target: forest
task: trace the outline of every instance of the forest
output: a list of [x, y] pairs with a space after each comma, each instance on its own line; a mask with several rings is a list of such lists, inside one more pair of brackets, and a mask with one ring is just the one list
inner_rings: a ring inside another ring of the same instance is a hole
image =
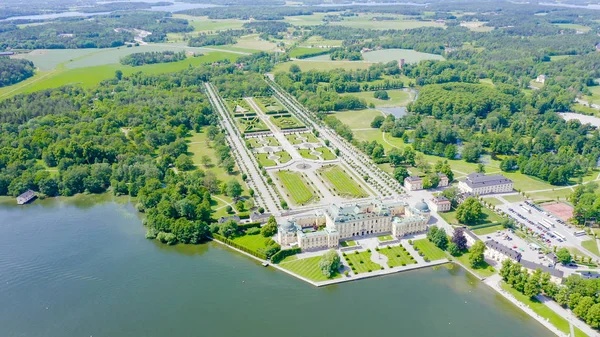
[[7, 57], [0, 57], [0, 87], [12, 85], [22, 81], [34, 75], [35, 69], [33, 62], [23, 59], [11, 59]]
[[160, 52], [150, 52], [134, 53], [126, 56], [120, 59], [120, 63], [125, 65], [129, 65], [134, 67], [139, 66], [146, 64], [164, 63], [175, 62], [186, 59], [187, 57], [184, 51], [177, 52], [171, 51], [164, 51]]

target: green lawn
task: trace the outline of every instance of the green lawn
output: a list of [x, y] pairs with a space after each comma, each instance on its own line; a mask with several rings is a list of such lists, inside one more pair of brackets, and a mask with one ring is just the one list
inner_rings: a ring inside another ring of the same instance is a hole
[[277, 166], [276, 165], [278, 164], [273, 160], [269, 159], [269, 154], [261, 153], [256, 153], [255, 155], [257, 159], [259, 164], [263, 167]]
[[319, 141], [315, 136], [313, 133], [309, 132], [305, 133], [302, 133], [297, 135], [295, 134], [290, 134], [286, 135], [286, 139], [292, 144], [294, 145], [304, 143], [319, 143]]
[[345, 258], [348, 263], [353, 270], [355, 274], [366, 273], [370, 271], [368, 270], [375, 271], [384, 268], [380, 265], [371, 261], [371, 253], [367, 251], [360, 252], [356, 251], [354, 252], [346, 254]]
[[320, 158], [317, 156], [310, 153], [314, 150], [302, 149], [298, 149], [299, 154], [304, 158], [313, 160], [317, 160]]
[[317, 148], [314, 150], [321, 153], [321, 158], [325, 160], [332, 160], [337, 158], [335, 154], [328, 148], [324, 147], [319, 147], [321, 148]]
[[[335, 113], [335, 117], [348, 126], [352, 129], [358, 129], [371, 128], [370, 124], [376, 116], [383, 116], [382, 112], [377, 110], [369, 109], [363, 110], [351, 110], [339, 112]], [[356, 132], [361, 134], [362, 132]]]
[[496, 272], [494, 268], [484, 261], [483, 264], [479, 265], [476, 267], [472, 267], [469, 261], [469, 253], [468, 251], [463, 253], [463, 254], [459, 256], [454, 258], [461, 262], [462, 264], [482, 277], [488, 277], [492, 275]]
[[260, 109], [266, 113], [272, 112], [270, 113], [278, 113], [287, 112], [287, 109], [274, 97], [270, 96], [268, 97], [254, 97], [253, 99], [257, 105], [262, 108]]
[[288, 55], [292, 58], [297, 58], [305, 55], [309, 55], [329, 50], [326, 48], [317, 48], [299, 47], [295, 47]]
[[262, 251], [266, 248], [268, 243], [273, 240], [270, 238], [266, 238], [260, 234], [255, 235], [246, 235], [238, 236], [230, 238], [234, 242], [255, 251]]
[[[207, 128], [203, 128], [200, 132], [190, 132], [191, 136], [185, 139], [188, 141], [188, 153], [192, 158], [194, 164], [206, 172], [212, 172], [216, 177], [216, 178], [222, 182], [227, 182], [233, 179], [235, 179], [242, 184], [241, 176], [239, 173], [239, 169], [236, 167], [233, 175], [228, 174], [226, 171], [217, 165], [217, 156], [215, 150], [216, 144], [208, 140], [204, 131]], [[211, 160], [207, 167], [202, 164], [202, 156], [206, 156]]]
[[280, 151], [280, 152], [275, 153], [275, 155], [281, 157], [277, 160], [279, 160], [279, 162], [283, 164], [286, 163], [292, 159], [290, 154], [284, 151]]
[[[546, 319], [553, 325], [561, 331], [566, 334], [570, 334], [570, 327], [569, 322], [558, 314], [553, 311], [548, 307], [542, 303], [537, 300], [528, 298], [523, 294], [513, 288], [505, 282], [501, 282], [501, 287], [506, 291], [516, 298], [517, 300], [526, 305], [536, 313], [545, 319]], [[582, 332], [582, 331], [575, 327], [575, 337], [581, 337], [588, 336]]]
[[416, 262], [415, 260], [405, 248], [401, 246], [385, 247], [378, 249], [380, 250], [374, 254], [380, 253], [388, 257], [388, 261], [387, 263], [390, 268], [406, 265], [415, 264]]
[[[270, 137], [255, 138], [255, 137], [247, 139], [250, 144], [252, 148], [258, 148], [266, 146], [278, 146], [280, 145], [276, 138], [269, 136]], [[259, 142], [261, 140], [267, 141], [267, 145], [264, 145]]]
[[348, 196], [356, 198], [366, 197], [368, 195], [363, 188], [338, 166], [330, 166], [326, 167], [322, 167], [319, 171], [325, 179], [332, 185], [334, 189], [339, 195], [344, 196]]
[[379, 241], [388, 241], [393, 240], [393, 237], [392, 236], [388, 234], [389, 235], [382, 235], [377, 237]]
[[504, 227], [501, 225], [497, 225], [493, 226], [487, 227], [473, 230], [473, 234], [474, 233], [477, 235], [483, 235], [495, 233], [495, 232], [504, 230]]
[[343, 241], [340, 243], [342, 247], [352, 247], [357, 245], [356, 241], [352, 240], [347, 240], [349, 241]]
[[500, 197], [502, 198], [509, 202], [518, 202], [526, 200], [526, 198], [519, 194], [515, 194], [517, 195], [507, 195]]
[[[296, 274], [316, 282], [325, 281], [329, 280], [322, 272], [319, 267], [319, 263], [322, 257], [319, 256], [309, 258], [290, 260], [284, 260], [284, 262], [279, 263], [279, 266]], [[341, 277], [341, 274], [337, 273], [331, 278], [333, 279]]]
[[377, 107], [392, 107], [405, 106], [412, 101], [414, 95], [408, 91], [400, 90], [386, 90], [390, 99], [385, 100], [381, 100], [373, 97], [374, 92], [370, 91], [366, 91], [355, 93], [345, 93], [340, 95], [351, 95], [365, 100], [367, 104], [373, 103]]
[[413, 247], [420, 252], [424, 253], [424, 257], [432, 261], [438, 260], [446, 258], [446, 254], [442, 250], [426, 239], [421, 239], [413, 242]]
[[313, 35], [301, 44], [303, 46], [307, 46], [318, 47], [322, 46], [327, 47], [338, 47], [342, 46], [343, 42], [343, 40], [333, 40], [325, 39], [321, 36], [315, 35]]
[[289, 196], [293, 200], [295, 204], [302, 205], [311, 200], [314, 196], [312, 192], [309, 187], [305, 183], [303, 178], [300, 173], [291, 171], [278, 171], [277, 175], [285, 189], [287, 190]]
[[[482, 206], [482, 216], [480, 220], [476, 223], [471, 226], [475, 226], [499, 222], [503, 219], [501, 217], [487, 208]], [[460, 224], [456, 217], [456, 210], [452, 209], [451, 211], [445, 212], [440, 212], [439, 215], [443, 218], [450, 224]]]
[[582, 246], [589, 251], [600, 257], [600, 252], [598, 248], [598, 243], [597, 245], [596, 239], [590, 239], [592, 240], [587, 240], [582, 242]]
[[502, 205], [503, 203], [503, 202], [494, 197], [486, 197], [488, 198], [483, 198], [484, 201], [491, 204], [495, 206]]
[[296, 117], [292, 116], [270, 116], [270, 121], [279, 128], [282, 129], [288, 129], [299, 128], [304, 127], [304, 124], [297, 119]]

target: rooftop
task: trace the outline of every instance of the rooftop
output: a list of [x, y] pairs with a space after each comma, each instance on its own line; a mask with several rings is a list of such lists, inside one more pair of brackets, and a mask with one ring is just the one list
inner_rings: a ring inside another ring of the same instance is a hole
[[412, 181], [420, 181], [423, 179], [417, 176], [408, 176], [410, 177], [406, 177], [405, 180]]
[[476, 188], [485, 186], [489, 186], [502, 185], [511, 183], [513, 181], [499, 174], [491, 175], [486, 175], [482, 173], [472, 173], [467, 176], [465, 182], [468, 186], [472, 188]]
[[520, 252], [513, 250], [513, 249], [503, 245], [500, 243], [494, 240], [489, 240], [485, 242], [485, 243], [487, 247], [495, 250], [517, 261], [520, 261], [522, 256]]
[[450, 200], [447, 198], [443, 196], [436, 196], [431, 199], [434, 203], [438, 204], [443, 203], [450, 203]]
[[541, 272], [546, 272], [550, 273], [550, 275], [555, 277], [562, 278], [564, 277], [564, 272], [557, 269], [533, 262], [525, 260], [521, 260], [520, 262], [522, 266], [526, 268], [531, 270], [535, 270], [539, 269], [543, 271]]

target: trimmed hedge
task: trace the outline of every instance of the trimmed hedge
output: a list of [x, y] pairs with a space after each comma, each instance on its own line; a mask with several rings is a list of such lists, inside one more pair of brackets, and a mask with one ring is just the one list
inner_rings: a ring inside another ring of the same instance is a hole
[[225, 237], [215, 233], [211, 235], [216, 239], [232, 247], [236, 248], [245, 252], [261, 259], [266, 260], [267, 258], [265, 254], [246, 248], [248, 247], [242, 246]]
[[287, 257], [295, 255], [301, 252], [301, 248], [297, 247], [295, 248], [281, 250], [273, 255], [271, 258], [271, 262], [274, 263], [278, 263]]
[[238, 229], [241, 230], [246, 230], [252, 228], [261, 227], [261, 223], [259, 222], [253, 222], [249, 223], [243, 224], [238, 224]]
[[472, 230], [484, 228], [491, 227], [499, 225], [498, 223], [487, 223], [489, 224], [485, 224], [473, 226], [467, 227], [470, 230]]

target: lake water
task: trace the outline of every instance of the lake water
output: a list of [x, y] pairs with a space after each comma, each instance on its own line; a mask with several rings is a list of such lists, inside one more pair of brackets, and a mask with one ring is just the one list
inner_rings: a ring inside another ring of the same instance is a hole
[[392, 336], [429, 337], [433, 336], [488, 337], [525, 336], [548, 337], [552, 334], [487, 287], [459, 268], [427, 269], [321, 288], [316, 288], [216, 244], [170, 247], [146, 240], [140, 218], [131, 203], [87, 197], [68, 200], [45, 200], [21, 207], [13, 206], [14, 201], [0, 203], [0, 300], [0, 336], [55, 337], [108, 336], [112, 337], [217, 336], [287, 336], [291, 337], [320, 336]]
[[406, 115], [407, 111], [406, 107], [391, 107], [389, 108], [378, 108], [378, 110], [379, 110], [386, 114], [390, 114], [397, 118], [400, 118]]
[[[75, 11], [64, 12], [47, 14], [31, 15], [10, 17], [0, 21], [19, 20], [48, 20], [69, 17], [87, 17], [110, 14], [111, 12], [88, 13]], [[155, 11], [161, 11], [174, 13], [175, 12], [192, 9], [201, 8], [219, 7], [218, 5], [206, 4], [198, 4], [178, 2], [172, 2], [172, 5], [162, 6], [153, 6], [146, 10]], [[145, 1], [152, 3], [153, 1]], [[110, 2], [102, 2], [106, 4]]]

